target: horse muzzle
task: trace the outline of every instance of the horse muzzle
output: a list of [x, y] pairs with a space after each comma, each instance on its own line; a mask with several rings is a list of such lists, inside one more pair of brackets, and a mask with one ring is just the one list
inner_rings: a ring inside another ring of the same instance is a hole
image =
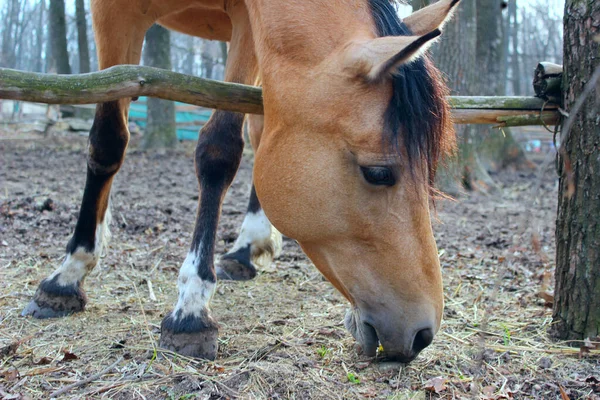
[[357, 341], [363, 354], [370, 357], [377, 357], [384, 360], [408, 363], [415, 359], [420, 352], [432, 343], [437, 327], [434, 319], [424, 318], [415, 323], [408, 324], [405, 319], [403, 326], [399, 326], [398, 320], [388, 313], [379, 313], [374, 315], [364, 312], [356, 307], [347, 311], [345, 319], [345, 326]]

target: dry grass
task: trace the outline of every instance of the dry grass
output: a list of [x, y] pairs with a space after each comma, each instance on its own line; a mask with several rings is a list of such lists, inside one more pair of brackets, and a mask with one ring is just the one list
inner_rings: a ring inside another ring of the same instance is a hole
[[[221, 324], [219, 359], [215, 362], [196, 361], [157, 349], [160, 320], [176, 301], [176, 272], [186, 249], [193, 219], [183, 211], [196, 200], [183, 197], [181, 209], [170, 197], [147, 198], [141, 210], [130, 207], [140, 201], [131, 185], [152, 187], [157, 171], [186, 169], [185, 153], [177, 152], [149, 162], [144, 155], [131, 154], [116, 189], [114, 237], [109, 252], [85, 283], [90, 302], [86, 312], [58, 320], [38, 320], [18, 317], [40, 281], [59, 263], [71, 220], [59, 226], [60, 213], [75, 213], [79, 188], [65, 194], [44, 180], [24, 182], [28, 193], [48, 193], [57, 205], [57, 211], [28, 220], [26, 231], [14, 231], [19, 215], [0, 215], [0, 347], [6, 352], [0, 358], [0, 398], [47, 398], [54, 392], [76, 384], [60, 398], [145, 398], [150, 399], [283, 398], [343, 399], [354, 398], [410, 399], [437, 398], [560, 398], [560, 387], [572, 399], [598, 398], [599, 384], [589, 377], [600, 375], [600, 351], [594, 350], [580, 357], [580, 350], [548, 339], [551, 313], [537, 292], [548, 289], [543, 277], [552, 273], [554, 188], [550, 180], [530, 222], [522, 219], [532, 202], [531, 184], [523, 177], [504, 181], [505, 192], [492, 196], [475, 195], [457, 203], [439, 204], [439, 222], [436, 226], [445, 283], [446, 309], [442, 328], [432, 346], [410, 365], [380, 363], [359, 357], [342, 323], [347, 304], [303, 256], [295, 243], [285, 240], [283, 256], [249, 283], [220, 283], [213, 302], [213, 312]], [[4, 140], [0, 152], [10, 158], [10, 167], [0, 166], [0, 182], [18, 169], [26, 176], [45, 173], [28, 160], [43, 157], [39, 146], [23, 148]], [[222, 253], [241, 221], [247, 186], [238, 180], [227, 201], [218, 246]], [[67, 177], [82, 160], [81, 152], [56, 148], [49, 168]], [[10, 182], [1, 188], [0, 204], [23, 195]], [[169, 218], [179, 215], [177, 222], [161, 219], [159, 210], [167, 205], [173, 208]], [[534, 230], [540, 236], [540, 249], [533, 249], [529, 238]], [[28, 205], [17, 200], [7, 208], [15, 212]], [[67, 187], [82, 188], [81, 176], [72, 183], [60, 182]], [[240, 178], [249, 178], [249, 168], [245, 163]], [[193, 176], [180, 178], [185, 188]]]

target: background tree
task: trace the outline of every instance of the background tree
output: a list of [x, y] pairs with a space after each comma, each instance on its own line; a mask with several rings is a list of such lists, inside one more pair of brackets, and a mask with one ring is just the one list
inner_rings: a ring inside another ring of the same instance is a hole
[[[508, 47], [506, 22], [503, 17], [504, 0], [490, 0], [483, 2], [471, 0], [462, 0], [453, 21], [446, 25], [441, 39], [432, 51], [434, 60], [446, 77], [453, 95], [477, 95], [500, 96], [506, 94], [506, 84], [508, 76]], [[524, 165], [529, 165], [524, 153], [508, 129], [502, 131], [486, 126], [456, 126], [459, 139], [457, 156], [440, 171], [438, 185], [444, 191], [456, 196], [463, 188], [467, 189], [496, 187], [488, 172], [514, 165], [520, 168]], [[431, 0], [413, 0], [413, 8], [417, 9], [435, 2]]]
[[[553, 332], [556, 337], [565, 340], [579, 340], [600, 336], [600, 123], [600, 86], [596, 86], [580, 110], [563, 146], [564, 154], [559, 158], [560, 172], [559, 200], [556, 233], [557, 246], [555, 300], [553, 312]], [[573, 112], [574, 105], [581, 95], [584, 87], [600, 64], [600, 2], [588, 0], [567, 0], [565, 8], [564, 61], [564, 105], [567, 110]]]
[[54, 64], [56, 68], [56, 72], [60, 74], [70, 74], [71, 70], [69, 62], [69, 56], [67, 46], [67, 34], [65, 14], [65, 5], [64, 0], [49, 0], [49, 20], [50, 38], [52, 49], [52, 53]]
[[[147, 104], [148, 108], [147, 115], [147, 123], [145, 133], [143, 139], [143, 147], [148, 148], [173, 147], [177, 142], [175, 114], [175, 104], [171, 101], [153, 98], [147, 98]], [[144, 64], [150, 66], [171, 70], [170, 47], [170, 34], [168, 30], [160, 26], [155, 24], [147, 31], [145, 39], [146, 39], [144, 51]]]
[[87, 21], [84, 0], [75, 0], [77, 33], [78, 45], [79, 67], [79, 73], [85, 73], [90, 72], [90, 60], [88, 43], [87, 32]]

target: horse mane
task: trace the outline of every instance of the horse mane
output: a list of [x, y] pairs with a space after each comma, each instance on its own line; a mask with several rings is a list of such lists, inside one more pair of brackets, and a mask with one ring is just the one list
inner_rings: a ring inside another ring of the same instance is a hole
[[[385, 113], [384, 145], [389, 149], [398, 152], [401, 134], [408, 161], [408, 165], [414, 177], [414, 170], [425, 162], [427, 167], [429, 184], [432, 189], [440, 158], [454, 148], [454, 137], [448, 104], [445, 97], [449, 93], [439, 71], [433, 64], [427, 54], [408, 64], [401, 65], [392, 77], [393, 95]], [[389, 0], [368, 0], [378, 36], [407, 36], [413, 33], [399, 18], [395, 8]]]

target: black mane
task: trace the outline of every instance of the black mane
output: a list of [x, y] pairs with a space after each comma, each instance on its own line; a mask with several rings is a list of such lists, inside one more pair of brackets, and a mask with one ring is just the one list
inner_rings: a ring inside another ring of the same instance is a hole
[[[445, 98], [447, 90], [443, 84], [439, 72], [432, 64], [426, 55], [408, 64], [400, 66], [393, 77], [393, 94], [385, 115], [386, 127], [384, 131], [384, 138], [386, 147], [398, 151], [399, 142], [401, 134], [411, 172], [418, 163], [425, 162], [429, 173], [429, 182], [433, 183], [440, 155], [449, 149], [449, 134], [451, 130], [448, 115], [448, 108]], [[370, 9], [379, 36], [408, 36], [412, 34], [408, 27], [400, 20], [394, 7], [389, 0], [369, 0]]]

